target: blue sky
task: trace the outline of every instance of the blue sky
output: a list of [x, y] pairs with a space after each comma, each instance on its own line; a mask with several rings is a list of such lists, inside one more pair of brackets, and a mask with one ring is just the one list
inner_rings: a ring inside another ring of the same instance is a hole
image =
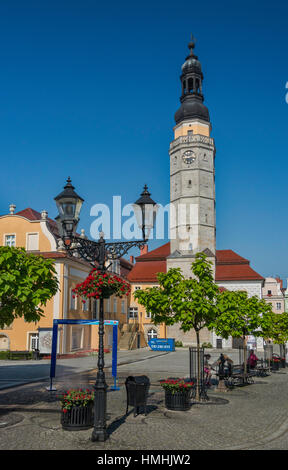
[[[197, 40], [195, 52], [203, 64], [205, 104], [209, 107], [216, 147], [216, 194], [217, 248], [234, 250], [251, 261], [251, 266], [262, 275], [278, 275], [288, 277], [287, 169], [287, 137], [288, 105], [286, 100], [288, 76], [287, 53], [287, 2], [281, 1], [216, 1], [177, 3], [169, 0], [137, 2], [122, 1], [98, 2], [90, 0], [56, 0], [27, 1], [1, 0], [0, 5], [0, 151], [2, 163], [0, 177], [0, 214], [8, 213], [9, 203], [15, 203], [19, 211], [28, 206], [40, 211], [45, 208], [53, 219], [57, 214], [53, 198], [61, 191], [67, 177], [71, 177], [78, 193], [85, 199], [80, 224], [88, 234], [91, 222], [90, 207], [97, 203], [112, 204], [112, 195], [121, 195], [123, 204], [134, 201], [146, 182], [154, 199], [161, 204], [169, 203], [169, 143], [173, 138], [174, 114], [179, 105], [181, 66], [188, 52], [187, 44], [192, 31]], [[151, 249], [162, 242], [152, 242]]]

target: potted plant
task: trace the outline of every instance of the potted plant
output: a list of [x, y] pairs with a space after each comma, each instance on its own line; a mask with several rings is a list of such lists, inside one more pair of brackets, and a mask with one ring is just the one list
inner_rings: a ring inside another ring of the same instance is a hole
[[271, 362], [272, 364], [272, 369], [273, 371], [277, 371], [279, 370], [280, 362], [280, 357], [278, 355], [274, 354], [273, 353]]
[[82, 430], [91, 428], [93, 425], [93, 412], [94, 396], [94, 392], [88, 389], [70, 389], [60, 396], [61, 410], [61, 422], [63, 429], [70, 430]]
[[160, 384], [163, 388], [165, 392], [165, 405], [167, 409], [172, 410], [179, 411], [183, 411], [187, 410], [191, 407], [190, 398], [190, 393], [192, 388], [194, 384], [192, 381], [181, 378], [168, 378], [168, 379], [160, 381]]

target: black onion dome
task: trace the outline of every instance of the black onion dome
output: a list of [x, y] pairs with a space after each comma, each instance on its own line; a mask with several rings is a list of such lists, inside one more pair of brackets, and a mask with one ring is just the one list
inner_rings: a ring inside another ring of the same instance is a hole
[[175, 114], [175, 118], [176, 124], [184, 120], [195, 118], [209, 122], [210, 122], [209, 110], [202, 102], [192, 98], [186, 98], [182, 103], [178, 110]]
[[185, 73], [189, 71], [194, 71], [201, 74], [202, 73], [201, 64], [197, 57], [196, 56], [192, 57], [188, 56], [186, 59], [186, 60], [182, 66], [182, 73]]
[[198, 57], [194, 54], [193, 50], [195, 46], [195, 44], [192, 40], [188, 45], [189, 50], [190, 48], [190, 53], [186, 58], [184, 63], [182, 66], [182, 73], [186, 73], [190, 71], [194, 71], [202, 75], [201, 63], [198, 59]]
[[180, 99], [181, 105], [179, 109], [175, 114], [176, 125], [183, 120], [194, 118], [197, 118], [205, 121], [210, 122], [210, 118], [208, 108], [203, 104], [204, 98], [202, 91], [202, 87], [203, 75], [200, 61], [199, 61], [193, 50], [196, 45], [192, 39], [188, 45], [190, 52], [182, 66], [182, 74], [180, 78], [182, 85], [182, 95]]

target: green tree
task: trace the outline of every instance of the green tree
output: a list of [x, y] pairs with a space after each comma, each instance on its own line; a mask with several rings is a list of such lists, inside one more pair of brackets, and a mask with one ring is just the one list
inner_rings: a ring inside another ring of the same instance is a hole
[[25, 321], [30, 322], [36, 322], [40, 320], [44, 312], [42, 308], [56, 293], [58, 289], [58, 282], [55, 269], [53, 264], [53, 260], [47, 259], [37, 255], [26, 253], [25, 249], [5, 246], [0, 247], [0, 328], [8, 326], [18, 317], [24, 317]]
[[273, 342], [280, 345], [284, 345], [288, 340], [288, 312], [285, 312], [278, 314], [271, 311], [270, 314], [270, 321], [262, 325], [263, 335], [264, 339], [268, 339], [273, 340]]
[[192, 329], [195, 331], [197, 340], [198, 372], [196, 392], [196, 399], [200, 400], [200, 331], [205, 327], [210, 328], [210, 324], [217, 318], [216, 298], [220, 290], [214, 281], [212, 268], [212, 264], [203, 253], [198, 253], [192, 265], [193, 278], [185, 279], [180, 268], [170, 268], [167, 273], [158, 273], [157, 277], [159, 282], [159, 286], [150, 288], [137, 290], [134, 295], [138, 302], [145, 307], [146, 311], [151, 312], [151, 318], [154, 324], [158, 324], [163, 323], [167, 325], [171, 325], [175, 323], [180, 323], [180, 327], [185, 333]]
[[238, 338], [242, 338], [244, 346], [244, 373], [247, 373], [247, 362], [246, 339], [247, 335], [253, 335], [257, 337], [264, 337], [271, 330], [273, 318], [272, 317], [271, 305], [255, 296], [249, 298], [247, 292], [243, 291], [230, 291], [226, 290], [217, 296], [217, 308], [220, 313], [210, 325], [214, 329], [217, 334], [226, 339], [230, 336]]

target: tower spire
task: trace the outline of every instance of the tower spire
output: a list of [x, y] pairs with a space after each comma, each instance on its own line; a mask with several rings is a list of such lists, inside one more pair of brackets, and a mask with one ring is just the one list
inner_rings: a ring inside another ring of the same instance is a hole
[[180, 77], [182, 88], [182, 93], [180, 99], [181, 105], [178, 111], [176, 112], [175, 117], [176, 124], [184, 120], [194, 118], [198, 118], [207, 122], [210, 122], [209, 112], [207, 108], [203, 103], [204, 99], [202, 88], [203, 76], [201, 64], [194, 52], [195, 44], [195, 39], [191, 33], [191, 39], [188, 45], [190, 52], [182, 66], [182, 73]]

